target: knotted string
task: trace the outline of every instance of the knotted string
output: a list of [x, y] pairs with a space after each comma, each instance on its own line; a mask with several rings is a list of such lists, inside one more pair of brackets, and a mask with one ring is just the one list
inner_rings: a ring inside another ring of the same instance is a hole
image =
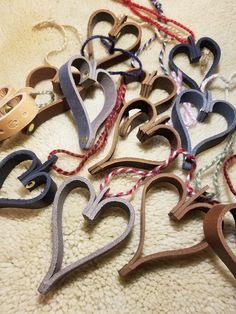
[[115, 41], [111, 38], [106, 36], [100, 35], [95, 35], [88, 37], [83, 44], [81, 48], [81, 55], [84, 56], [85, 56], [85, 48], [86, 46], [91, 40], [98, 39], [102, 40], [102, 43], [107, 47], [107, 51], [111, 54], [113, 54], [115, 52], [120, 52], [135, 60], [138, 64], [139, 66], [138, 70], [134, 72], [116, 71], [107, 71], [112, 75], [118, 75], [135, 77], [139, 77], [142, 73], [143, 72], [142, 65], [141, 61], [139, 59], [135, 54], [124, 49], [115, 47]]
[[201, 73], [203, 74], [205, 73], [208, 62], [209, 62], [211, 53], [210, 50], [205, 47], [204, 47], [202, 51], [202, 55], [199, 61]]

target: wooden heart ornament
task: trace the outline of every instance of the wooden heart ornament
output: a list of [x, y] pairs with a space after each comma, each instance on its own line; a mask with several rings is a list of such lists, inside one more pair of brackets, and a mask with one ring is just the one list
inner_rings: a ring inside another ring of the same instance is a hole
[[204, 250], [208, 247], [208, 243], [204, 240], [195, 245], [188, 247], [172, 250], [155, 253], [149, 254], [151, 255], [142, 256], [142, 251], [144, 246], [145, 236], [145, 216], [146, 218], [145, 209], [146, 195], [148, 191], [154, 184], [163, 183], [168, 183], [172, 185], [177, 188], [180, 198], [178, 203], [173, 209], [169, 215], [179, 221], [189, 212], [193, 210], [200, 210], [206, 212], [213, 206], [205, 202], [199, 203], [198, 199], [203, 193], [207, 189], [205, 188], [200, 191], [195, 195], [189, 199], [186, 198], [188, 194], [185, 186], [183, 181], [175, 175], [169, 174], [159, 174], [154, 177], [146, 182], [142, 195], [141, 208], [141, 214], [140, 237], [139, 244], [136, 252], [133, 257], [119, 272], [122, 277], [126, 276], [137, 268], [146, 263], [153, 262], [153, 261], [158, 262], [160, 259], [164, 259], [174, 257], [183, 257], [198, 253]]
[[[60, 85], [64, 95], [69, 105], [78, 126], [79, 140], [80, 147], [83, 149], [87, 149], [91, 147], [95, 140], [97, 132], [102, 124], [111, 112], [114, 107], [116, 102], [117, 94], [115, 83], [109, 73], [102, 69], [97, 69], [96, 62], [87, 60], [86, 58], [78, 56], [74, 56], [59, 69], [59, 73]], [[79, 71], [80, 79], [77, 85], [87, 88], [96, 84], [102, 87], [102, 90], [104, 94], [104, 103], [102, 109], [94, 120], [91, 122], [84, 104], [82, 95], [78, 89], [72, 73], [72, 67], [74, 67]]]
[[[94, 188], [91, 183], [87, 179], [80, 177], [75, 177], [69, 179], [61, 185], [55, 197], [52, 215], [52, 224], [53, 244], [51, 264], [47, 273], [39, 287], [38, 291], [42, 294], [46, 294], [60, 281], [76, 269], [113, 249], [117, 246], [128, 236], [132, 229], [134, 223], [135, 215], [134, 210], [130, 203], [127, 200], [119, 198], [105, 198], [105, 195], [109, 189], [104, 189], [97, 197]], [[90, 194], [90, 198], [86, 207], [83, 209], [83, 217], [91, 223], [95, 223], [96, 219], [105, 209], [115, 207], [125, 211], [128, 217], [128, 222], [126, 227], [122, 234], [107, 244], [105, 246], [86, 256], [61, 269], [63, 258], [63, 243], [62, 220], [63, 205], [67, 196], [70, 192], [78, 187], [87, 189]]]
[[236, 203], [232, 204], [221, 204], [213, 206], [208, 212], [205, 217], [204, 222], [204, 232], [206, 240], [209, 245], [218, 256], [223, 262], [233, 275], [236, 279], [236, 257], [235, 255], [227, 243], [224, 236], [223, 231], [223, 222], [225, 215], [229, 212], [231, 213], [236, 224]]
[[[151, 103], [155, 108], [157, 114], [161, 114], [170, 108], [176, 95], [177, 90], [175, 82], [171, 77], [163, 75], [159, 75], [156, 71], [150, 73], [143, 71], [142, 75], [138, 78], [140, 83], [139, 98], [142, 99], [142, 98], [150, 101], [150, 97], [153, 91], [157, 89], [165, 91], [168, 95], [162, 99], [157, 99]], [[142, 123], [149, 119], [142, 110], [132, 115], [127, 114], [125, 119], [120, 128], [119, 135], [125, 137], [127, 134], [128, 127], [130, 129], [130, 133], [136, 126], [140, 125], [140, 119]], [[138, 80], [136, 78], [127, 76], [129, 77], [122, 77], [118, 83], [128, 85], [133, 82]], [[169, 117], [166, 116], [161, 118], [163, 123], [168, 121]], [[124, 105], [132, 103], [132, 101], [126, 102], [128, 101], [124, 100]], [[129, 72], [134, 72], [133, 68]], [[136, 98], [133, 99], [136, 101]], [[142, 129], [142, 126], [139, 128]]]
[[[97, 23], [102, 22], [109, 22], [112, 26], [112, 27], [108, 35], [112, 40], [118, 41], [121, 36], [125, 36], [131, 34], [136, 37], [135, 41], [128, 47], [125, 47], [126, 51], [134, 53], [137, 51], [140, 45], [141, 41], [142, 32], [140, 26], [133, 22], [127, 22], [127, 16], [122, 17], [121, 19], [117, 18], [115, 14], [108, 10], [97, 10], [90, 16], [87, 27], [87, 37], [89, 38], [94, 35], [93, 32], [95, 27]], [[130, 56], [121, 52], [116, 52], [111, 55], [106, 55], [108, 56], [102, 58], [97, 61], [98, 67], [101, 68], [106, 69], [119, 63], [126, 61]], [[88, 58], [90, 60], [94, 60], [95, 58], [94, 54], [94, 50], [92, 41], [90, 41], [87, 46]], [[131, 42], [128, 39], [127, 42]]]
[[32, 163], [28, 170], [26, 171], [20, 176], [18, 178], [28, 191], [32, 191], [39, 186], [44, 185], [43, 191], [37, 196], [33, 198], [29, 199], [18, 199], [0, 198], [0, 208], [24, 208], [35, 209], [45, 207], [49, 205], [53, 202], [57, 187], [55, 183], [52, 179], [48, 173], [52, 166], [52, 164], [56, 162], [57, 158], [58, 157], [54, 156], [48, 160], [43, 164], [41, 162], [38, 158], [32, 151], [24, 150], [20, 150], [10, 154], [6, 157], [0, 162], [0, 188], [2, 187], [5, 181], [13, 169], [18, 165], [24, 161], [32, 161]]
[[[227, 135], [235, 129], [236, 125], [236, 110], [233, 105], [226, 101], [221, 100], [217, 100], [213, 101], [210, 93], [204, 94], [196, 90], [191, 89], [184, 91], [177, 96], [175, 104], [172, 110], [172, 122], [174, 127], [178, 132], [180, 136], [183, 148], [191, 154], [196, 155], [220, 143], [225, 139]], [[208, 114], [217, 113], [223, 117], [227, 122], [227, 129], [215, 135], [206, 138], [200, 142], [194, 147], [192, 147], [191, 140], [189, 135], [188, 130], [183, 120], [180, 109], [183, 102], [191, 103], [198, 110], [198, 114], [197, 121], [202, 122], [207, 118]], [[191, 163], [185, 161], [183, 164], [183, 168], [187, 170], [191, 169]]]
[[207, 48], [213, 55], [213, 62], [210, 68], [206, 74], [202, 81], [203, 81], [207, 78], [214, 73], [219, 63], [221, 55], [221, 50], [218, 44], [212, 39], [207, 37], [201, 38], [195, 43], [190, 36], [189, 40], [189, 44], [179, 44], [172, 48], [169, 55], [169, 66], [171, 70], [176, 72], [181, 71], [183, 75], [183, 80], [190, 88], [199, 90], [201, 88], [197, 85], [199, 84], [189, 76], [182, 70], [177, 66], [174, 60], [175, 57], [180, 54], [184, 54], [188, 56], [190, 63], [198, 63], [202, 55], [202, 49]]
[[[164, 136], [170, 144], [172, 150], [174, 150], [181, 147], [181, 142], [178, 134], [172, 127], [165, 124], [169, 119], [167, 115], [158, 120], [157, 111], [162, 112], [168, 107], [175, 93], [175, 85], [170, 84], [155, 72], [150, 74], [143, 72], [142, 77], [138, 78], [131, 77], [122, 78], [120, 84], [125, 84], [127, 85], [135, 81], [140, 82], [140, 96], [133, 99], [129, 102], [125, 101], [116, 121], [112, 145], [107, 155], [100, 161], [88, 169], [91, 174], [95, 174], [114, 167], [125, 166], [132, 166], [144, 169], [151, 169], [161, 163], [163, 161], [156, 160], [140, 159], [142, 158], [132, 157], [112, 158], [115, 152], [119, 137], [125, 138], [134, 128], [139, 127], [137, 135], [138, 139], [143, 143], [152, 137], [157, 135]], [[155, 103], [151, 103], [147, 98], [150, 96], [151, 90], [156, 88], [156, 82], [159, 81], [164, 90], [173, 91], [164, 99]], [[131, 110], [141, 110], [132, 115]]]

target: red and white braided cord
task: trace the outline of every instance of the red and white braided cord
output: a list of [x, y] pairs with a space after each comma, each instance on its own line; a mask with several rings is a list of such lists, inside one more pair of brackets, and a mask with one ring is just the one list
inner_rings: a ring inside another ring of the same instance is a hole
[[146, 178], [155, 176], [170, 165], [180, 154], [184, 155], [185, 159], [192, 162], [192, 167], [188, 174], [186, 178], [185, 184], [189, 194], [192, 195], [194, 192], [193, 188], [189, 185], [192, 178], [194, 172], [196, 168], [196, 161], [195, 157], [183, 149], [181, 148], [172, 152], [165, 161], [164, 161], [158, 166], [149, 171], [144, 171], [129, 167], [125, 167], [113, 170], [104, 178], [104, 182], [100, 184], [100, 190], [102, 190], [110, 183], [114, 176], [121, 174], [134, 174], [141, 177], [132, 188], [125, 192], [109, 193], [106, 194], [107, 197], [120, 197], [124, 196], [131, 195], [141, 186], [143, 182]]

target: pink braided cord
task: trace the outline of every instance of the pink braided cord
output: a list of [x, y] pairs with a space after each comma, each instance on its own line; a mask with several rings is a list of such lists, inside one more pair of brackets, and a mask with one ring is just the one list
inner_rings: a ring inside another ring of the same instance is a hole
[[[189, 128], [195, 125], [197, 121], [191, 109], [191, 103], [184, 102], [183, 105], [184, 110], [183, 115], [184, 124], [185, 124], [187, 128]], [[183, 78], [182, 73], [179, 69], [177, 75], [176, 72], [172, 71], [171, 74], [172, 78], [175, 80], [177, 89], [177, 95], [178, 95], [184, 90], [183, 83]]]

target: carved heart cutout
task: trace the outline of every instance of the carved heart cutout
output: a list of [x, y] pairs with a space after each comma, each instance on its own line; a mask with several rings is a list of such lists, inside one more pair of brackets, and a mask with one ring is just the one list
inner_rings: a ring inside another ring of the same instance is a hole
[[[175, 83], [173, 79], [169, 77], [161, 75], [157, 75], [157, 71], [152, 73], [146, 73], [141, 82], [140, 97], [141, 98], [149, 99], [153, 92], [153, 91], [158, 90], [165, 91], [168, 95], [160, 100], [158, 100], [151, 103], [155, 107], [158, 114], [162, 113], [168, 109], [171, 105], [176, 94], [176, 87]], [[120, 136], [124, 137], [133, 130], [136, 126], [140, 125], [140, 122], [144, 122], [149, 119], [146, 114], [142, 112], [137, 112], [133, 115], [129, 113], [130, 117], [127, 115], [123, 123], [120, 128], [119, 133]], [[157, 124], [165, 124], [169, 119], [169, 117], [165, 116], [158, 120]], [[144, 131], [145, 126], [140, 128], [141, 131]], [[148, 139], [147, 134], [146, 134], [145, 138]], [[172, 137], [168, 138], [168, 139], [172, 140]], [[148, 132], [149, 136], [150, 138], [150, 132]], [[128, 104], [125, 101], [124, 104]], [[141, 140], [139, 136], [140, 142]], [[175, 145], [172, 147], [176, 147]], [[128, 102], [131, 103], [132, 101]], [[130, 81], [127, 82], [130, 83]], [[158, 135], [158, 133], [155, 134]]]
[[182, 54], [186, 54], [191, 64], [192, 63], [199, 63], [202, 53], [203, 48], [208, 48], [213, 55], [213, 62], [210, 68], [203, 79], [204, 80], [214, 73], [219, 63], [221, 55], [221, 51], [219, 46], [212, 38], [205, 37], [198, 40], [196, 44], [190, 40], [190, 44], [179, 44], [172, 48], [169, 55], [169, 66], [171, 70], [176, 72], [181, 71], [183, 75], [183, 81], [191, 88], [199, 90], [199, 87], [196, 81], [194, 80], [183, 71], [175, 64], [174, 59], [177, 55]]
[[212, 205], [205, 203], [194, 203], [202, 192], [202, 191], [198, 193], [194, 196], [187, 200], [187, 191], [183, 181], [175, 175], [169, 174], [160, 174], [148, 180], [144, 187], [143, 194], [142, 192], [141, 213], [140, 240], [136, 252], [133, 257], [119, 272], [122, 277], [127, 275], [138, 267], [146, 263], [156, 261], [156, 262], [161, 259], [173, 257], [183, 257], [198, 253], [207, 248], [208, 246], [207, 242], [203, 240], [197, 244], [192, 246], [179, 249], [165, 251], [142, 256], [145, 238], [145, 218], [146, 216], [145, 211], [146, 195], [148, 191], [154, 184], [161, 183], [168, 183], [172, 185], [177, 188], [180, 197], [178, 203], [171, 212], [171, 215], [178, 220], [182, 219], [187, 213], [193, 210], [200, 210], [204, 212], [208, 211], [212, 206]]
[[2, 187], [5, 181], [13, 169], [23, 161], [31, 160], [33, 162], [27, 171], [26, 171], [20, 176], [18, 178], [26, 188], [30, 191], [34, 190], [35, 188], [44, 184], [44, 188], [41, 193], [37, 196], [33, 198], [29, 199], [18, 199], [0, 198], [0, 208], [26, 208], [35, 209], [45, 207], [52, 203], [57, 189], [56, 185], [47, 172], [49, 172], [52, 165], [57, 159], [53, 157], [43, 164], [42, 164], [38, 158], [33, 152], [26, 150], [21, 150], [13, 153], [4, 158], [0, 163], [0, 188]]
[[[69, 105], [77, 124], [79, 133], [79, 144], [82, 149], [89, 149], [95, 140], [97, 131], [102, 124], [111, 112], [116, 103], [117, 93], [115, 83], [109, 73], [101, 69], [97, 69], [95, 61], [89, 62], [85, 57], [74, 56], [60, 68], [59, 72], [60, 84], [64, 95]], [[87, 111], [84, 105], [83, 98], [86, 94], [86, 93], [81, 94], [78, 90], [72, 74], [71, 67], [73, 66], [80, 72], [80, 78], [79, 85], [85, 86], [85, 88], [95, 84], [101, 86], [104, 96], [104, 103], [102, 109], [93, 121], [90, 121]]]
[[173, 102], [173, 100], [176, 95], [177, 90], [175, 82], [171, 77], [163, 75], [158, 75], [157, 72], [154, 72], [148, 76], [143, 82], [140, 95], [142, 97], [149, 99], [149, 98], [153, 91], [157, 90], [157, 89], [165, 91], [167, 94], [166, 98], [155, 100], [157, 101], [152, 102], [158, 114], [162, 113], [169, 109]]
[[[104, 189], [97, 197], [94, 188], [90, 182], [86, 179], [81, 177], [75, 177], [68, 180], [61, 185], [55, 197], [52, 216], [53, 247], [51, 264], [48, 272], [44, 278], [38, 289], [40, 293], [45, 294], [58, 282], [63, 278], [76, 269], [113, 249], [115, 247], [119, 244], [128, 236], [132, 229], [134, 222], [134, 216], [135, 216], [133, 208], [129, 202], [120, 198], [105, 198], [105, 195], [109, 189]], [[105, 246], [86, 256], [61, 269], [63, 258], [63, 244], [62, 221], [62, 212], [64, 203], [67, 196], [71, 191], [79, 187], [84, 188], [88, 190], [90, 194], [89, 202], [83, 211], [83, 216], [92, 223], [95, 222], [96, 218], [107, 208], [113, 207], [117, 207], [125, 211], [128, 217], [128, 223], [122, 234], [107, 244]]]
[[[135, 78], [126, 77], [121, 79], [120, 84], [129, 84], [136, 81], [141, 82], [141, 86], [140, 97], [134, 99], [128, 102], [124, 101], [124, 105], [119, 114], [116, 122], [112, 145], [107, 155], [99, 162], [89, 168], [89, 173], [94, 174], [113, 167], [126, 166], [132, 166], [144, 169], [151, 169], [155, 166], [159, 165], [162, 161], [143, 159], [135, 157], [118, 158], [112, 159], [118, 143], [118, 135], [124, 138], [135, 128], [141, 124], [143, 124], [139, 129], [137, 136], [141, 143], [145, 142], [149, 139], [157, 135], [164, 136], [171, 145], [171, 149], [176, 149], [181, 146], [180, 139], [177, 133], [173, 128], [164, 124], [170, 118], [166, 116], [156, 122], [157, 116], [157, 111], [155, 106], [160, 107], [162, 106], [166, 108], [171, 100], [173, 93], [161, 101], [159, 101], [155, 104], [150, 103], [146, 98], [156, 86], [155, 84], [160, 81], [160, 85], [162, 86], [166, 85], [166, 80], [171, 81], [165, 77], [157, 76], [155, 72], [149, 75], [145, 72], [143, 72], [142, 77], [138, 80]], [[166, 88], [168, 91], [175, 90], [175, 85], [171, 83]], [[130, 116], [130, 112], [134, 110], [136, 111], [139, 109], [141, 110]]]
[[[135, 23], [131, 22], [126, 22], [127, 17], [125, 16], [119, 20], [114, 13], [108, 10], [96, 10], [90, 17], [88, 22], [87, 31], [87, 38], [93, 36], [93, 32], [96, 25], [97, 24], [102, 21], [111, 23], [112, 27], [109, 33], [109, 37], [110, 37], [114, 40], [118, 40], [122, 37], [132, 33], [136, 38], [135, 42], [130, 45], [126, 50], [133, 53], [137, 51], [140, 45], [142, 32], [140, 26]], [[107, 55], [107, 56], [100, 59], [97, 63], [100, 68], [106, 69], [117, 64], [129, 59], [129, 56], [120, 52], [116, 52], [111, 55]], [[92, 40], [88, 44], [88, 58], [93, 60], [95, 59], [94, 54], [94, 50]], [[130, 40], [127, 41], [130, 42]]]
[[[137, 126], [137, 120], [139, 126], [143, 121], [136, 119], [126, 120], [130, 111], [136, 109], [140, 109], [145, 117], [145, 122], [139, 130], [138, 135], [139, 140], [143, 143], [148, 139], [157, 135], [165, 136], [171, 144], [171, 149], [175, 149], [180, 146], [180, 141], [177, 132], [171, 127], [167, 126], [163, 124], [163, 120], [156, 121], [156, 110], [152, 104], [143, 98], [137, 98], [124, 106], [121, 110], [117, 119], [114, 132], [112, 145], [109, 152], [101, 161], [97, 163], [93, 166], [89, 168], [89, 173], [94, 174], [114, 167], [125, 166], [131, 166], [144, 169], [151, 169], [155, 166], [159, 165], [162, 161], [143, 159], [135, 157], [129, 157], [112, 159], [113, 156], [117, 147], [119, 131], [122, 136], [123, 136], [130, 132], [129, 123], [133, 121], [131, 128], [132, 129]], [[120, 131], [120, 126], [124, 117], [125, 117], [125, 121]]]
[[236, 204], [232, 204], [226, 205], [216, 205], [211, 208], [206, 215], [204, 221], [204, 232], [206, 240], [214, 251], [218, 256], [224, 263], [231, 272], [236, 279], [236, 257], [235, 255], [227, 243], [224, 236], [223, 231], [223, 221], [225, 216], [229, 211], [232, 215], [236, 224]]
[[[183, 148], [191, 154], [196, 155], [222, 142], [228, 134], [234, 130], [236, 126], [236, 111], [234, 107], [229, 103], [225, 101], [212, 101], [209, 94], [206, 95], [196, 90], [186, 90], [181, 93], [177, 96], [175, 104], [172, 110], [172, 122], [174, 127], [178, 132], [180, 136]], [[191, 103], [199, 112], [197, 120], [201, 122], [207, 117], [208, 113], [217, 113], [223, 117], [227, 122], [227, 129], [215, 135], [208, 137], [200, 142], [194, 148], [192, 146], [188, 130], [184, 123], [181, 113], [180, 108], [182, 103], [186, 102]], [[187, 170], [191, 169], [191, 163], [185, 161], [182, 168]]]
[[[157, 114], [162, 113], [169, 109], [173, 102], [173, 100], [176, 95], [177, 90], [175, 82], [170, 76], [160, 75], [155, 71], [151, 73], [143, 72], [142, 75], [138, 79], [138, 82], [140, 85], [140, 89], [138, 97], [144, 98], [150, 101], [150, 97], [155, 90], [159, 90], [164, 92], [168, 95], [160, 99], [155, 97], [155, 100], [151, 102], [156, 109]], [[119, 84], [124, 84], [128, 85], [133, 82], [137, 80], [136, 78], [130, 77], [121, 78]], [[132, 101], [131, 99], [128, 103], [125, 99], [124, 104], [130, 103]], [[132, 68], [129, 72], [135, 72]]]

